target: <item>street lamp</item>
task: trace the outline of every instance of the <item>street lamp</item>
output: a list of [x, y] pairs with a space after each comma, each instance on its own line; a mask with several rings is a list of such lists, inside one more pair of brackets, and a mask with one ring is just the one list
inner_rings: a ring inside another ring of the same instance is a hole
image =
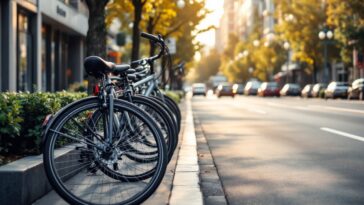
[[284, 48], [287, 52], [287, 60], [286, 75], [286, 83], [288, 83], [289, 79], [289, 74], [288, 76], [289, 72], [289, 62], [290, 58], [289, 57], [290, 43], [286, 41], [283, 46]]
[[249, 67], [248, 70], [250, 77], [251, 80], [253, 77], [254, 68], [253, 67]]
[[324, 73], [324, 82], [327, 83], [329, 82], [329, 67], [327, 66], [328, 56], [328, 50], [327, 48], [329, 41], [333, 39], [334, 35], [332, 31], [327, 29], [322, 30], [324, 31], [320, 31], [318, 35], [319, 39], [323, 41], [324, 47], [324, 61], [323, 65]]
[[236, 58], [236, 60], [244, 58], [248, 56], [249, 55], [249, 51], [248, 50], [244, 50], [244, 51], [239, 53]]
[[285, 14], [284, 19], [284, 20], [288, 22], [292, 22], [295, 21], [296, 18], [295, 17], [293, 14]]
[[177, 7], [181, 9], [185, 7], [185, 1], [183, 0], [177, 0]]
[[242, 57], [247, 57], [249, 55], [249, 51], [248, 50], [244, 50], [242, 54], [244, 56]]

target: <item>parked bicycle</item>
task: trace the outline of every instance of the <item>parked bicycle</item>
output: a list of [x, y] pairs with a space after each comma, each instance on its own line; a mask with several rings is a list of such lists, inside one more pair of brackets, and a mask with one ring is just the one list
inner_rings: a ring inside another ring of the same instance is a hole
[[161, 92], [158, 87], [158, 78], [150, 65], [169, 52], [161, 36], [142, 33], [142, 37], [146, 38], [160, 46], [160, 54], [133, 62], [129, 65], [115, 65], [96, 56], [92, 56], [85, 59], [85, 66], [86, 72], [100, 80], [96, 96], [89, 97], [70, 104], [60, 110], [48, 121], [44, 134], [44, 145], [43, 152], [45, 170], [48, 178], [55, 191], [70, 204], [139, 204], [146, 200], [157, 188], [163, 178], [168, 161], [170, 160], [177, 145], [181, 116], [177, 104]]

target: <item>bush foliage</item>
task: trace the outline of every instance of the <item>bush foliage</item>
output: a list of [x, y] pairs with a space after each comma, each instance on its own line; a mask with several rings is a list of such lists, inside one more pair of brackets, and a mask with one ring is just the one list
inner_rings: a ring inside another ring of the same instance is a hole
[[177, 104], [180, 103], [181, 99], [185, 96], [184, 95], [183, 91], [165, 91], [165, 94], [176, 102]]
[[42, 141], [41, 134], [42, 124], [45, 118], [49, 114], [53, 114], [64, 106], [80, 98], [86, 97], [86, 93], [56, 92], [58, 93], [0, 93], [0, 155], [19, 155], [40, 154], [40, 146]]

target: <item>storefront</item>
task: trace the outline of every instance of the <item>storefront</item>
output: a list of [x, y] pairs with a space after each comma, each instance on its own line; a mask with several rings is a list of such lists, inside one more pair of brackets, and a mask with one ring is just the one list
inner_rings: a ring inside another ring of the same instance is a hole
[[0, 35], [0, 43], [1, 47], [0, 60], [1, 67], [0, 72], [1, 83], [0, 88], [1, 91], [55, 91], [67, 89], [71, 83], [81, 82], [83, 79], [83, 74], [84, 42], [88, 27], [88, 16], [86, 6], [82, 1], [72, 1], [46, 0], [8, 0], [0, 2], [0, 26], [1, 30]]
[[81, 82], [83, 79], [83, 59], [85, 55], [84, 48], [85, 37], [87, 33], [88, 26], [87, 12], [86, 5], [80, 1], [59, 1], [39, 0], [41, 6], [40, 10], [42, 14], [41, 45], [41, 62], [42, 90], [45, 91], [56, 91], [66, 89], [73, 83]]
[[[2, 13], [3, 8], [2, 4], [3, 4], [1, 0], [0, 3], [0, 49], [1, 47], [0, 52], [0, 68], [2, 67], [2, 53], [3, 47], [2, 42], [3, 38], [2, 40], [3, 31], [2, 20], [3, 19], [2, 15], [3, 11]], [[0, 91], [2, 90], [2, 69], [0, 69]]]

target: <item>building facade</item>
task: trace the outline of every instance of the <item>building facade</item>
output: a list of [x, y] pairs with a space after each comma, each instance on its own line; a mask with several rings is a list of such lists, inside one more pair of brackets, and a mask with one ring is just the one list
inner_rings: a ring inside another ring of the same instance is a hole
[[87, 7], [82, 1], [76, 0], [2, 0], [0, 3], [0, 28], [1, 26], [0, 39], [1, 50], [0, 57], [0, 77], [1, 81], [0, 86], [0, 91], [56, 91], [65, 89], [72, 83], [83, 81], [83, 59], [85, 55], [85, 38], [88, 28], [88, 14]]
[[263, 28], [264, 34], [263, 38], [270, 35], [270, 34], [274, 33], [275, 20], [273, 15], [274, 11], [274, 0], [224, 0], [224, 13], [220, 21], [219, 27], [216, 31], [216, 36], [220, 37], [219, 38], [220, 42], [216, 43], [216, 48], [220, 51], [224, 49], [228, 42], [229, 38], [229, 34], [234, 34], [238, 36], [241, 40], [246, 40], [253, 30], [254, 25], [258, 21], [262, 21], [261, 24]]

